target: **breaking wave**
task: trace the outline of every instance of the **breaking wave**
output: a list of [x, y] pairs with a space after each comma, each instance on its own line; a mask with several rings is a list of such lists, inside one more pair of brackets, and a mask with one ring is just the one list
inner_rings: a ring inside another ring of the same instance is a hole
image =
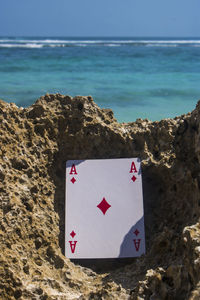
[[106, 47], [127, 46], [125, 45], [136, 47], [144, 46], [151, 47], [177, 47], [181, 46], [190, 47], [196, 47], [200, 46], [200, 40], [196, 39], [186, 40], [188, 39], [172, 40], [160, 40], [154, 39], [156, 40], [150, 39], [125, 39], [121, 40], [113, 39], [99, 39], [95, 40], [83, 39], [77, 40], [79, 39], [24, 39], [0, 38], [0, 48], [40, 48], [71, 47]]

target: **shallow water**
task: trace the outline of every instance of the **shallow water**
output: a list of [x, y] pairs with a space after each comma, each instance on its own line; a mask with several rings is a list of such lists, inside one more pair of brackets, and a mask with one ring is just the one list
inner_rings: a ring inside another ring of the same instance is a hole
[[121, 122], [133, 121], [138, 118], [148, 118], [152, 120], [158, 120], [183, 114], [193, 110], [200, 97], [200, 39], [188, 39], [178, 38], [174, 39], [120, 38], [51, 38], [47, 37], [21, 38], [13, 38], [1, 37], [0, 42], [0, 98], [24, 107], [33, 103], [37, 98], [46, 93], [57, 93], [68, 94], [72, 96], [79, 95], [92, 95], [95, 101], [99, 106], [113, 109], [116, 118]]

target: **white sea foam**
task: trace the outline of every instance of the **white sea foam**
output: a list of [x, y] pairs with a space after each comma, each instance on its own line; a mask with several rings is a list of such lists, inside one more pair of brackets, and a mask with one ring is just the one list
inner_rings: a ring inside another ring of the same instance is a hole
[[53, 48], [60, 47], [64, 47], [67, 45], [65, 44], [50, 44], [44, 45], [43, 43], [42, 47], [48, 47]]
[[44, 45], [34, 44], [0, 44], [0, 48], [42, 48], [43, 46]]
[[150, 47], [178, 47], [178, 45], [176, 44], [148, 44], [145, 46]]
[[2, 38], [0, 41], [0, 48], [38, 48], [49, 47], [53, 48], [58, 47], [77, 46], [75, 47], [98, 46], [104, 46], [113, 47], [127, 45], [134, 46], [163, 47], [175, 47], [183, 45], [184, 46], [190, 46], [195, 47], [200, 45], [200, 40], [193, 40], [195, 39], [187, 40], [183, 39], [171, 40], [170, 39], [166, 40], [148, 40], [130, 39], [124, 40], [108, 39], [94, 40], [82, 39], [78, 40], [70, 39], [27, 39], [20, 38], [22, 39], [16, 39]]
[[146, 40], [142, 41], [142, 40], [138, 42], [144, 43], [148, 43], [163, 44], [163, 43], [166, 44], [199, 44], [200, 42], [200, 40], [152, 40], [146, 41], [148, 40], [144, 41]]
[[121, 45], [117, 44], [106, 44], [103, 46], [114, 47], [119, 47]]

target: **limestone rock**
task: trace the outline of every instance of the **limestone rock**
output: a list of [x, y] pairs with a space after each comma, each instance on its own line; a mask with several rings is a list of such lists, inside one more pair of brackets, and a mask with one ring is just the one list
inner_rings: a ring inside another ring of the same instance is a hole
[[[98, 108], [91, 97], [73, 97], [57, 94], [55, 95], [46, 95], [37, 100], [35, 104], [25, 109], [19, 108], [14, 104], [0, 101], [0, 195], [1, 207], [0, 242], [1, 246], [0, 259], [0, 299], [39, 299], [43, 300], [82, 299], [145, 299], [155, 300], [188, 299], [192, 300], [200, 298], [200, 226], [199, 222], [200, 190], [200, 102], [192, 113], [158, 122], [138, 119], [135, 123], [119, 124], [115, 119], [111, 110]], [[65, 163], [68, 159], [109, 158], [121, 158], [124, 157], [140, 157], [142, 161], [143, 185], [147, 254], [142, 257], [111, 262], [105, 261], [98, 266], [95, 262], [88, 268], [80, 264], [75, 264], [64, 257], [64, 217]]]

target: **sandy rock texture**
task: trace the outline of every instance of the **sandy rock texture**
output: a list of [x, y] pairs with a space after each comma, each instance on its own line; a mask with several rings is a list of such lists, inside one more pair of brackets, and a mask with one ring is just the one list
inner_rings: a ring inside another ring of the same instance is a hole
[[[200, 225], [199, 220], [200, 204], [200, 103], [193, 112], [174, 119], [168, 119], [157, 122], [138, 119], [135, 123], [120, 124], [116, 121], [111, 110], [98, 108], [91, 97], [73, 97], [57, 94], [55, 95], [46, 95], [37, 100], [35, 104], [25, 109], [19, 108], [14, 104], [0, 101], [0, 201], [1, 205], [0, 242], [0, 299], [62, 300], [67, 299], [108, 299], [159, 300], [184, 299], [193, 300], [200, 299]], [[144, 257], [118, 261], [89, 262], [84, 265], [80, 263], [74, 263], [64, 257], [64, 220], [65, 162], [69, 159], [108, 158], [122, 158], [125, 157], [140, 157], [142, 162], [146, 239], [147, 253]]]

